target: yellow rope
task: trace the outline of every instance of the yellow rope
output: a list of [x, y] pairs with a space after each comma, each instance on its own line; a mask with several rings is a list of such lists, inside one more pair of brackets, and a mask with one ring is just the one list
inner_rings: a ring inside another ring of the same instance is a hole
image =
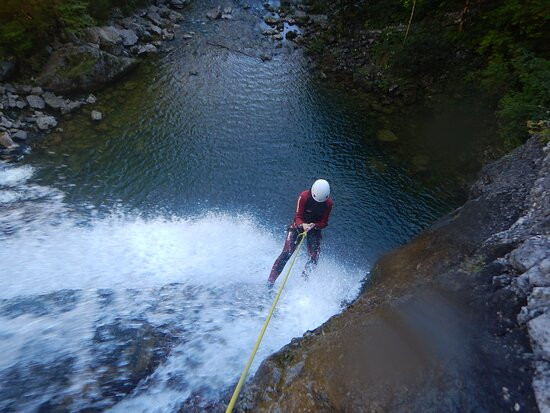
[[414, 0], [413, 3], [412, 9], [405, 35], [403, 42], [403, 46], [404, 46], [408, 36], [412, 21], [415, 9], [416, 4], [416, 0]]
[[238, 397], [252, 363], [268, 325], [272, 317], [274, 310], [289, 276], [292, 268], [297, 257], [303, 242], [307, 235], [305, 231], [298, 236], [302, 238], [301, 239], [295, 253], [290, 265], [272, 305], [254, 346], [245, 368], [234, 391], [231, 399], [225, 412], [227, 413], [231, 413], [233, 409]]

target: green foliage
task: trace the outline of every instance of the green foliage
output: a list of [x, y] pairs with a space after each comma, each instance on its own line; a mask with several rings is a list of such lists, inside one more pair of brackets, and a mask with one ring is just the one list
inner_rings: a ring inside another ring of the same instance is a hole
[[87, 0], [66, 0], [62, 1], [56, 2], [55, 9], [60, 23], [64, 28], [67, 31], [71, 33], [79, 33], [81, 30], [94, 24], [94, 20], [88, 13], [88, 9], [89, 5]]
[[308, 45], [307, 48], [307, 53], [312, 54], [322, 54], [325, 49], [325, 43], [322, 38], [318, 37], [316, 38], [311, 40]]
[[538, 121], [550, 118], [550, 61], [536, 56], [532, 53], [523, 51], [509, 61], [498, 60], [489, 63], [483, 73], [482, 84], [486, 91], [499, 98], [498, 102], [497, 117], [500, 128], [500, 133], [505, 140], [519, 142], [527, 136], [526, 124], [528, 120]]
[[[415, 11], [407, 41], [403, 47], [404, 29], [408, 24], [414, 0], [335, 0], [336, 18], [335, 26], [341, 21], [352, 33], [353, 26], [368, 30], [376, 28], [383, 29], [382, 34], [371, 50], [375, 66], [390, 76], [413, 79], [432, 78], [462, 79], [465, 87], [480, 89], [493, 100], [500, 133], [509, 142], [520, 142], [527, 137], [526, 120], [549, 119], [550, 95], [550, 43], [547, 38], [550, 31], [550, 14], [547, 0], [416, 0]], [[357, 77], [363, 77], [363, 73], [357, 73]]]
[[0, 0], [0, 53], [14, 55], [20, 57], [28, 57], [39, 47], [52, 40], [54, 36], [66, 33], [77, 33], [89, 26], [103, 22], [108, 19], [112, 11], [115, 7], [120, 9], [127, 14], [137, 7], [145, 4], [148, 0]]

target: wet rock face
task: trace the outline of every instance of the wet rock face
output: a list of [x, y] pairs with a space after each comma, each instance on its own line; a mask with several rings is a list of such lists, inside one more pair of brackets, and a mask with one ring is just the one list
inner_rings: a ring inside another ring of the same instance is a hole
[[548, 316], [550, 306], [548, 228], [550, 205], [546, 188], [550, 167], [550, 145], [545, 146], [535, 137], [522, 147], [483, 170], [477, 183], [473, 186], [470, 199], [460, 208], [438, 222], [407, 245], [388, 254], [378, 261], [368, 285], [360, 297], [343, 313], [334, 317], [319, 328], [294, 341], [263, 362], [253, 379], [246, 385], [238, 404], [238, 411], [333, 411], [378, 412], [423, 411], [438, 412], [491, 411], [549, 411], [550, 377], [549, 355], [550, 347]]
[[99, 390], [104, 399], [117, 401], [132, 391], [143, 378], [149, 376], [154, 370], [168, 355], [173, 338], [169, 335], [154, 327], [144, 320], [120, 320], [113, 323], [97, 327], [93, 340], [93, 347], [94, 361], [90, 368], [97, 377]]
[[80, 46], [68, 46], [58, 49], [52, 54], [39, 79], [40, 84], [45, 88], [56, 93], [69, 93], [90, 91], [96, 89], [121, 76], [136, 67], [137, 63], [136, 59], [116, 56], [87, 45]]

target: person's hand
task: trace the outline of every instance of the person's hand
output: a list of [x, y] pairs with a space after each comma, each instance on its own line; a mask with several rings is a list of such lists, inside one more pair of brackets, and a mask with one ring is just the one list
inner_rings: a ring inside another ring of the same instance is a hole
[[305, 232], [307, 232], [312, 229], [314, 228], [315, 224], [311, 223], [308, 224], [304, 223], [303, 222], [302, 227]]

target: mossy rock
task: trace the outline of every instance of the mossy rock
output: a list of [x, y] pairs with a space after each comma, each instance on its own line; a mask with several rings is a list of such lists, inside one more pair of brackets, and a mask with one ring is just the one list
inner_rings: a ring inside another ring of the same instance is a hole
[[398, 140], [398, 137], [391, 130], [387, 129], [383, 129], [378, 131], [377, 135], [377, 139], [380, 141], [385, 142], [394, 142]]
[[54, 51], [43, 70], [38, 81], [45, 89], [61, 94], [93, 91], [118, 78], [134, 68], [138, 64], [135, 59], [115, 56], [90, 46], [67, 46]]
[[414, 167], [417, 171], [423, 171], [427, 170], [429, 165], [430, 159], [427, 155], [426, 155], [419, 154], [414, 156], [411, 160], [412, 163]]

